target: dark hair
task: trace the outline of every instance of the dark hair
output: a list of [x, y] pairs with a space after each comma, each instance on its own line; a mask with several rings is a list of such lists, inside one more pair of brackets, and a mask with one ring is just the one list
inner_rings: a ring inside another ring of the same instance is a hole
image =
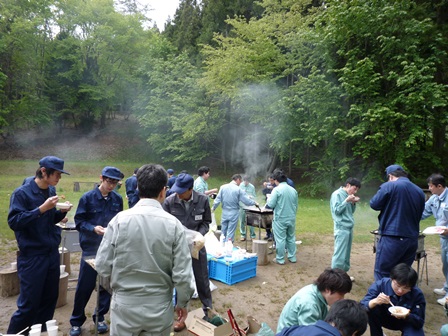
[[356, 186], [359, 190], [361, 187], [361, 182], [356, 178], [350, 177], [346, 180], [345, 185], [345, 187], [348, 183], [349, 184], [352, 186]]
[[345, 294], [350, 292], [352, 288], [352, 282], [350, 278], [347, 273], [343, 270], [338, 268], [326, 268], [323, 273], [322, 272], [314, 283], [318, 288], [322, 292], [329, 289], [331, 293], [338, 293]]
[[[58, 170], [51, 168], [46, 168], [45, 167], [47, 176], [50, 176], [56, 172]], [[36, 177], [40, 178], [38, 179], [43, 179], [43, 174], [40, 168], [42, 168], [41, 166], [36, 172]]]
[[366, 310], [361, 304], [353, 300], [347, 299], [341, 299], [343, 300], [336, 301], [331, 307], [328, 314], [325, 319], [325, 323], [326, 322], [333, 325], [344, 336], [361, 335], [367, 330], [368, 316]]
[[278, 168], [273, 171], [273, 179], [278, 181], [280, 183], [285, 182], [287, 181], [287, 177], [283, 170], [279, 168]]
[[415, 286], [418, 280], [418, 275], [416, 271], [410, 266], [404, 263], [401, 263], [392, 268], [392, 269], [390, 273], [390, 277], [391, 279], [396, 281], [399, 285], [404, 286], [410, 287], [411, 288]]
[[397, 177], [409, 177], [408, 173], [406, 171], [399, 169], [401, 170], [396, 170], [390, 173], [390, 175]]
[[445, 188], [446, 186], [446, 182], [444, 176], [440, 174], [432, 174], [432, 175], [428, 177], [427, 182], [428, 184], [432, 184], [436, 186], [440, 184], [441, 185]]
[[201, 176], [209, 172], [210, 170], [210, 168], [206, 166], [203, 166], [199, 168], [198, 171], [198, 176]]
[[137, 175], [137, 182], [139, 194], [140, 198], [157, 198], [162, 190], [166, 185], [168, 180], [166, 171], [161, 165], [155, 164], [146, 164], [139, 168]]
[[235, 181], [239, 179], [242, 180], [242, 176], [239, 174], [235, 174], [232, 176], [232, 180]]
[[250, 177], [248, 175], [244, 175], [243, 177], [243, 181], [248, 181], [249, 182], [250, 181]]
[[139, 169], [140, 168], [136, 168], [135, 167], [134, 172], [133, 174], [137, 174], [137, 173]]

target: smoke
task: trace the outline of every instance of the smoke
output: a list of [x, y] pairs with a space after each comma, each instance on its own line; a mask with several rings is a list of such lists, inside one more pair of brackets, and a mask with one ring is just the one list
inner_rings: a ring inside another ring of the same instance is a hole
[[271, 143], [273, 139], [272, 134], [272, 130], [279, 127], [280, 121], [276, 111], [285, 111], [280, 107], [282, 100], [278, 88], [272, 83], [265, 84], [251, 84], [241, 89], [234, 105], [233, 114], [236, 126], [232, 130], [233, 134], [232, 138], [237, 139], [237, 144], [232, 146], [232, 151], [231, 156], [232, 162], [243, 165], [244, 173], [252, 178], [261, 176], [265, 177], [273, 157], [270, 148]]

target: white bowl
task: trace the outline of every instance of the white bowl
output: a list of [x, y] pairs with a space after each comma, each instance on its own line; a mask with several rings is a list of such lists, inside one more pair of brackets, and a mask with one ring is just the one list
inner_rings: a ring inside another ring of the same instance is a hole
[[57, 208], [62, 209], [68, 209], [73, 206], [72, 204], [68, 203], [57, 203], [56, 206]]
[[410, 310], [404, 307], [398, 306], [391, 306], [393, 307], [389, 307], [388, 309], [390, 313], [396, 316], [406, 316], [408, 313], [409, 311]]

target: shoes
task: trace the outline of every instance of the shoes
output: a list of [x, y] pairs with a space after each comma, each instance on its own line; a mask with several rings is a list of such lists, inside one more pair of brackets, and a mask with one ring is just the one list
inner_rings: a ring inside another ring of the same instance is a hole
[[176, 321], [174, 324], [174, 328], [173, 328], [175, 332], [177, 332], [181, 331], [186, 328], [186, 326], [185, 322]]
[[98, 324], [97, 329], [99, 334], [103, 334], [107, 332], [109, 329], [106, 323], [107, 322], [102, 321], [100, 322], [98, 322]]
[[266, 236], [262, 239], [266, 240], [269, 240], [270, 236]]
[[355, 282], [355, 278], [352, 276], [350, 276], [350, 278], [351, 282]]
[[81, 327], [77, 326], [72, 326], [69, 331], [69, 336], [80, 336], [82, 332]]
[[295, 259], [289, 259], [288, 258], [289, 262], [293, 263], [297, 263], [297, 260]]
[[446, 291], [442, 288], [438, 289], [440, 288], [437, 288], [433, 290], [434, 293], [441, 296], [445, 296], [446, 295]]
[[284, 263], [282, 263], [278, 262], [276, 258], [275, 257], [272, 261], [272, 262], [277, 264], [280, 265], [284, 265]]
[[445, 306], [446, 300], [446, 298], [444, 297], [442, 298], [437, 300], [437, 303], [443, 306]]
[[240, 240], [241, 241], [246, 241], [246, 238], [245, 237], [241, 237]]

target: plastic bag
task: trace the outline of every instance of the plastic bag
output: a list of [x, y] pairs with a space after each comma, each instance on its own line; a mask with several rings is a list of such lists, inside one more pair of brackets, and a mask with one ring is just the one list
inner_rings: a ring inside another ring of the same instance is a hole
[[273, 331], [266, 323], [262, 322], [261, 325], [261, 329], [257, 332], [256, 336], [275, 336], [275, 333]]
[[209, 231], [210, 231], [214, 232], [217, 231], [217, 226], [216, 222], [215, 213], [213, 212], [211, 213], [212, 219], [212, 221], [209, 226]]
[[191, 230], [184, 227], [186, 238], [190, 251], [192, 257], [196, 259], [198, 259], [199, 249], [200, 251], [205, 244], [205, 239], [203, 235], [200, 233], [196, 231]]

